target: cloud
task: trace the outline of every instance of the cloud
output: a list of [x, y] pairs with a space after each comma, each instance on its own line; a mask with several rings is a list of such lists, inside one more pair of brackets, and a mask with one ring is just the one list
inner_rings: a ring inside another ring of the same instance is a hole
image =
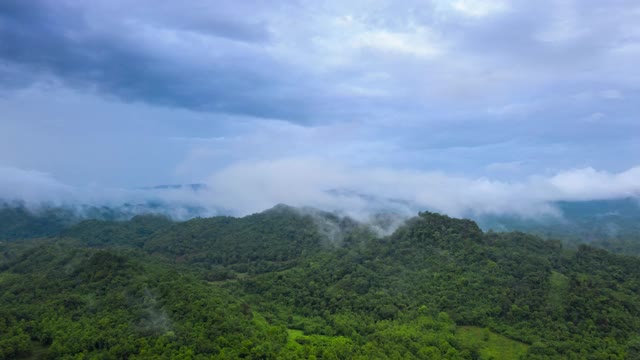
[[[403, 204], [405, 214], [427, 208], [457, 216], [467, 216], [473, 214], [513, 214], [532, 216], [555, 212], [551, 202], [562, 200], [587, 200], [640, 196], [640, 166], [618, 173], [608, 173], [588, 168], [564, 171], [548, 177], [535, 176], [521, 182], [508, 182], [452, 175], [439, 172], [397, 170], [386, 168], [356, 168], [310, 159], [285, 159], [283, 160], [234, 165], [215, 174], [211, 181], [215, 199], [228, 208], [245, 208], [245, 212], [258, 211], [273, 203], [282, 202], [298, 206], [308, 205], [329, 210], [337, 209], [355, 213], [372, 211], [371, 198], [363, 197], [363, 193], [378, 199], [388, 208], [399, 210], [398, 204]], [[331, 189], [350, 190], [336, 195]]]
[[208, 112], [277, 119], [306, 124], [381, 118], [392, 114], [399, 121], [417, 121], [425, 114], [455, 106], [473, 113], [508, 103], [520, 103], [550, 88], [558, 95], [576, 86], [606, 86], [621, 91], [634, 86], [638, 73], [631, 60], [639, 41], [629, 9], [633, 1], [618, 1], [603, 7], [594, 2], [549, 0], [533, 3], [520, 1], [478, 0], [407, 2], [405, 7], [391, 1], [348, 3], [329, 1], [314, 4], [277, 1], [267, 5], [261, 2], [206, 1], [190, 0], [187, 5], [141, 0], [133, 3], [120, 1], [5, 1], [0, 5], [0, 61], [6, 73], [0, 79], [3, 86], [11, 86], [53, 78], [70, 87], [128, 101]]
[[596, 170], [592, 168], [577, 169], [564, 172], [555, 175], [545, 182], [546, 186], [554, 191], [548, 195], [551, 198], [558, 195], [564, 200], [601, 199], [627, 197], [638, 197], [640, 194], [640, 167], [634, 167], [625, 171], [617, 173], [610, 173]]
[[71, 187], [60, 183], [48, 174], [42, 172], [30, 170], [25, 170], [14, 168], [0, 167], [0, 189], [2, 189], [2, 193], [0, 193], [0, 198], [4, 200], [19, 200], [28, 203], [38, 204], [44, 202], [56, 202], [66, 198], [71, 198], [75, 190]]
[[425, 209], [462, 217], [492, 214], [504, 214], [532, 217], [561, 214], [553, 203], [557, 201], [580, 201], [640, 196], [640, 166], [616, 173], [612, 173], [588, 168], [567, 170], [548, 176], [534, 176], [522, 181], [507, 182], [489, 179], [459, 176], [438, 172], [397, 170], [388, 168], [357, 168], [310, 158], [290, 158], [277, 160], [234, 164], [214, 173], [206, 183], [206, 187], [195, 191], [189, 188], [119, 189], [112, 188], [78, 187], [73, 188], [59, 183], [46, 174], [15, 169], [0, 169], [2, 184], [0, 198], [7, 200], [22, 200], [34, 208], [39, 204], [120, 206], [125, 203], [143, 205], [147, 202], [159, 202], [164, 206], [155, 210], [142, 206], [142, 210], [167, 212], [179, 218], [194, 216], [188, 209], [199, 209], [200, 214], [208, 215], [219, 214], [244, 215], [265, 210], [279, 203], [302, 207], [310, 207], [342, 213], [364, 221], [379, 212], [393, 212], [402, 216], [410, 216]]
[[508, 3], [501, 0], [459, 0], [451, 2], [452, 8], [465, 15], [473, 17], [484, 17], [493, 14], [502, 12], [508, 9]]
[[[187, 108], [202, 111], [222, 112], [303, 120], [309, 117], [303, 98], [289, 99], [289, 104], [296, 106], [280, 107], [275, 105], [292, 90], [289, 85], [274, 74], [284, 71], [284, 65], [273, 61], [258, 48], [235, 42], [237, 38], [259, 40], [258, 30], [248, 30], [252, 25], [234, 24], [235, 18], [206, 22], [216, 34], [205, 34], [184, 30], [184, 26], [161, 27], [150, 21], [124, 16], [124, 5], [102, 14], [96, 14], [79, 2], [53, 2], [42, 0], [27, 3], [20, 1], [9, 0], [0, 7], [0, 56], [6, 65], [17, 64], [30, 70], [35, 81], [42, 80], [42, 74], [53, 76], [69, 86], [113, 96], [125, 101], [141, 101], [163, 106]], [[260, 59], [261, 67], [255, 67], [254, 59]], [[264, 25], [254, 25], [265, 32]], [[270, 91], [263, 91], [267, 83]]]
[[427, 30], [420, 28], [410, 33], [395, 33], [387, 31], [374, 31], [364, 32], [356, 36], [353, 42], [355, 47], [359, 48], [372, 49], [385, 52], [397, 53], [401, 55], [407, 55], [421, 57], [433, 57], [441, 54], [442, 52], [439, 45], [435, 41], [429, 42], [429, 35], [426, 35]]
[[196, 216], [213, 216], [224, 211], [212, 203], [202, 201], [197, 190], [189, 187], [128, 188], [101, 187], [96, 185], [80, 186], [72, 186], [59, 182], [49, 174], [37, 171], [5, 167], [0, 167], [0, 205], [19, 203], [34, 211], [51, 206], [60, 206], [74, 209], [82, 216], [87, 207], [93, 206], [98, 207], [106, 206], [123, 211], [123, 214], [131, 216], [142, 213], [160, 213], [180, 220], [184, 220]]
[[621, 91], [614, 89], [606, 89], [608, 90], [604, 90], [601, 92], [601, 96], [606, 99], [609, 99], [614, 100], [623, 98], [623, 95]]
[[605, 113], [597, 112], [587, 116], [584, 118], [584, 122], [589, 123], [597, 123], [603, 121], [606, 117]]
[[492, 163], [486, 166], [486, 169], [490, 172], [509, 172], [514, 173], [522, 170], [523, 161], [512, 161], [510, 162], [500, 162]]
[[[637, 62], [640, 46], [636, 3], [630, 0], [603, 3], [595, 0], [492, 1], [488, 0], [377, 1], [261, 2], [187, 0], [183, 2], [100, 0], [93, 1], [9, 0], [0, 3], [0, 166], [37, 170], [72, 188], [123, 189], [166, 183], [215, 182], [224, 189], [223, 179], [243, 184], [256, 201], [235, 197], [245, 205], [233, 207], [231, 197], [224, 205], [246, 211], [281, 200], [330, 206], [336, 200], [322, 192], [340, 185], [358, 193], [360, 183], [369, 192], [453, 212], [509, 210], [510, 193], [532, 188], [532, 177], [546, 178], [574, 169], [593, 168], [608, 174], [618, 174], [638, 164], [630, 154], [640, 153], [640, 123], [637, 118], [640, 77]], [[239, 177], [241, 172], [251, 175], [252, 165], [269, 175], [271, 167], [313, 173], [320, 179], [285, 179], [270, 174], [261, 184]], [[452, 201], [425, 193], [406, 179], [443, 189], [452, 187], [494, 192], [499, 202], [489, 203], [477, 195], [442, 191]], [[411, 190], [403, 193], [375, 180], [375, 176], [392, 179]], [[338, 197], [355, 209], [368, 203], [343, 192]], [[299, 197], [277, 190], [279, 182], [301, 193]], [[323, 168], [334, 175], [324, 180]], [[269, 190], [261, 194], [250, 185]]]

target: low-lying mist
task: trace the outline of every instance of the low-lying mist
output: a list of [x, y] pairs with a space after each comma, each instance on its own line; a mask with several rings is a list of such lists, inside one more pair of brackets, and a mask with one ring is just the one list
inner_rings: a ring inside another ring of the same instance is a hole
[[[83, 212], [96, 207], [118, 208], [125, 217], [143, 213], [156, 213], [166, 215], [177, 220], [218, 215], [241, 216], [262, 211], [280, 203], [302, 208], [313, 208], [346, 216], [362, 222], [371, 222], [378, 214], [391, 214], [393, 219], [401, 219], [413, 216], [419, 211], [429, 210], [457, 217], [510, 216], [521, 218], [562, 218], [564, 212], [556, 204], [560, 201], [580, 201], [623, 198], [637, 198], [640, 193], [640, 166], [618, 173], [611, 173], [588, 168], [568, 170], [548, 176], [533, 176], [518, 182], [510, 182], [481, 178], [470, 178], [437, 172], [380, 168], [356, 168], [310, 159], [289, 159], [285, 160], [235, 164], [218, 171], [201, 183], [181, 186], [153, 186], [142, 188], [111, 188], [92, 185], [79, 187], [62, 183], [46, 173], [10, 168], [0, 168], [0, 199], [8, 204], [17, 202], [36, 212], [43, 207], [60, 206], [72, 208], [82, 217]], [[395, 221], [387, 228], [394, 228], [400, 221]]]

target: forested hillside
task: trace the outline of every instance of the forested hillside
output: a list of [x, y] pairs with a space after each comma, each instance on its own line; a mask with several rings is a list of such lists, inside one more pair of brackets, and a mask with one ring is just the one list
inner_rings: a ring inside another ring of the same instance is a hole
[[3, 233], [15, 234], [0, 244], [0, 358], [193, 359], [577, 359], [640, 359], [640, 260], [583, 245], [570, 250], [560, 243], [521, 233], [484, 233], [474, 222], [426, 212], [412, 218], [390, 235], [382, 237], [365, 224], [327, 213], [281, 205], [267, 211], [242, 218], [216, 217], [177, 222], [158, 216], [142, 215], [127, 221], [89, 220], [59, 227], [54, 222], [55, 233], [37, 229], [31, 234], [4, 228]]
[[548, 239], [558, 239], [572, 248], [585, 243], [617, 253], [637, 256], [640, 255], [640, 201], [636, 198], [622, 198], [618, 199], [583, 201], [565, 201], [553, 203], [559, 211], [559, 216], [543, 216], [535, 218], [527, 218], [505, 215], [486, 215], [477, 217], [478, 223], [485, 229], [491, 229], [497, 231], [521, 231], [539, 236]]

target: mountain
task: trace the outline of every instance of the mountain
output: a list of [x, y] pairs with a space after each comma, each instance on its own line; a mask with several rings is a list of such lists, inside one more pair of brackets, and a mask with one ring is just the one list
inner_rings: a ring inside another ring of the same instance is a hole
[[57, 236], [0, 243], [0, 358], [62, 358], [85, 357], [143, 359], [147, 358], [288, 359], [635, 359], [640, 353], [640, 258], [612, 254], [586, 245], [571, 249], [558, 242], [518, 232], [483, 232], [475, 222], [425, 211], [410, 219], [388, 236], [381, 236], [373, 227], [331, 213], [280, 205], [264, 212], [241, 218], [226, 217], [198, 218], [181, 222], [157, 216], [139, 216], [127, 221], [87, 220], [68, 226]]
[[13, 202], [2, 202], [0, 199], [0, 240], [11, 240], [54, 236], [59, 234], [67, 227], [79, 221], [79, 218], [73, 210], [56, 207], [43, 207], [36, 210], [32, 210], [26, 207], [23, 203]]
[[[548, 239], [557, 239], [574, 248], [581, 244], [585, 243], [617, 253], [640, 256], [640, 201], [635, 198], [624, 198], [592, 201], [571, 201], [557, 202], [550, 205], [558, 209], [559, 216], [550, 216], [527, 217], [505, 214], [501, 215], [469, 214], [483, 229], [500, 232], [519, 231], [536, 235]], [[189, 184], [185, 185], [162, 185], [144, 189], [151, 192], [145, 201], [108, 206], [84, 205], [68, 205], [58, 206], [43, 204], [35, 208], [19, 202], [0, 202], [0, 240], [54, 236], [60, 235], [69, 226], [85, 220], [118, 221], [125, 221], [140, 215], [157, 215], [180, 221], [220, 214], [229, 214], [224, 209], [183, 203], [176, 203], [158, 196], [153, 197], [153, 191], [183, 191], [196, 193], [207, 190], [207, 186], [202, 184]], [[418, 207], [399, 200], [387, 199], [351, 191], [334, 189], [326, 192], [334, 196], [355, 197], [370, 205], [366, 222], [379, 234], [388, 235], [407, 219], [409, 209]], [[342, 212], [335, 212], [335, 216], [344, 216]], [[316, 210], [306, 209], [310, 213]]]
[[157, 185], [149, 187], [144, 187], [141, 189], [150, 190], [168, 190], [166, 189], [175, 190], [189, 190], [197, 192], [208, 189], [208, 187], [206, 184], [198, 183], [194, 183], [190, 184], [173, 184]]
[[534, 234], [549, 239], [558, 239], [573, 246], [586, 243], [618, 253], [640, 255], [640, 201], [635, 198], [615, 199], [587, 201], [559, 202], [554, 204], [560, 211], [562, 215], [558, 217], [526, 218], [505, 215], [499, 216], [479, 216], [475, 218], [483, 229], [488, 229], [498, 231], [521, 231]]

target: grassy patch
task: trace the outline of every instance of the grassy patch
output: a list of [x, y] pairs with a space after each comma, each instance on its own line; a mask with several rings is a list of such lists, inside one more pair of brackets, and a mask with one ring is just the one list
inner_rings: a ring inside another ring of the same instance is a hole
[[558, 309], [563, 309], [566, 303], [564, 299], [569, 287], [569, 279], [564, 275], [556, 271], [552, 271], [550, 278], [550, 284], [549, 301], [551, 305]]
[[499, 360], [511, 360], [518, 359], [526, 353], [528, 345], [492, 332], [485, 328], [470, 326], [459, 326], [456, 331], [456, 338], [460, 341], [462, 345], [468, 348], [477, 349], [481, 359], [486, 360], [490, 359]]
[[288, 339], [287, 346], [294, 348], [302, 347], [296, 340], [296, 339], [305, 337], [303, 331], [299, 330], [291, 329], [287, 329], [288, 335]]

